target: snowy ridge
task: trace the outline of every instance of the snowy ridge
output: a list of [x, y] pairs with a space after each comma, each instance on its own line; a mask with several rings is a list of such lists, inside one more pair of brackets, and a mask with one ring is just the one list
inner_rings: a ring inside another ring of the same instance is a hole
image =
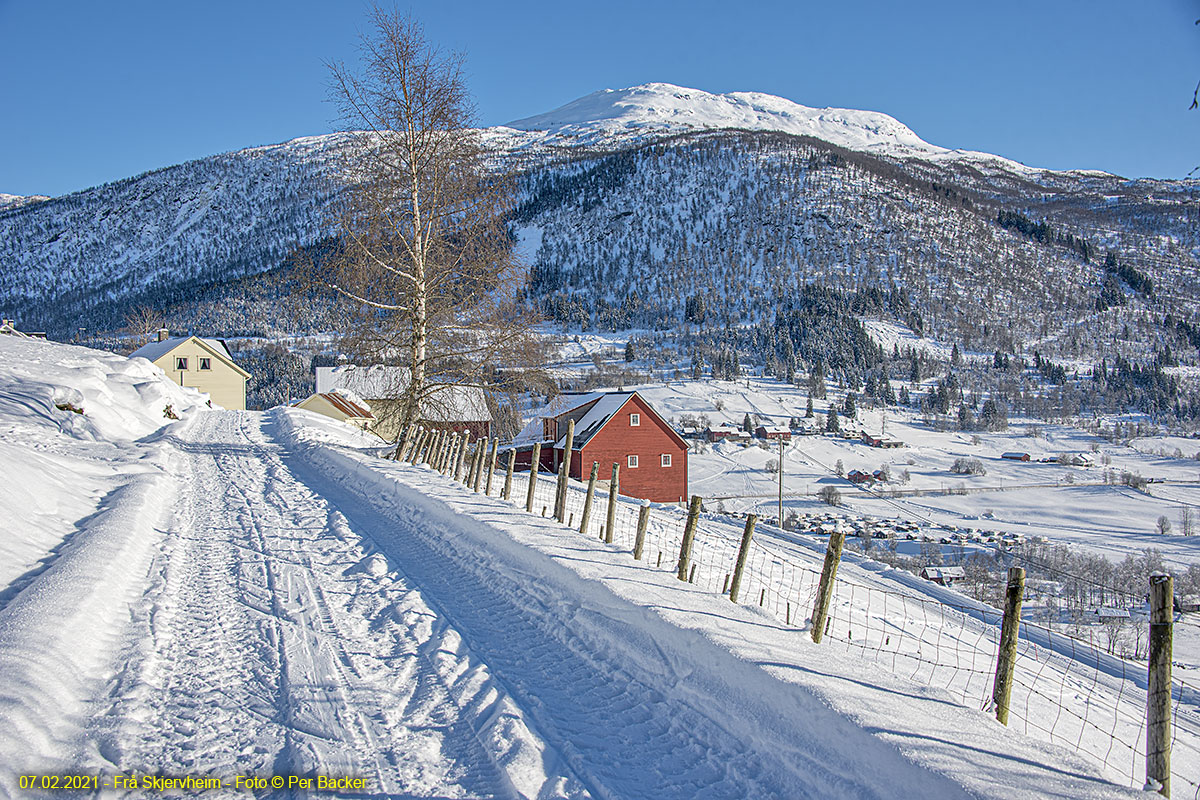
[[551, 135], [548, 140], [581, 143], [699, 130], [730, 129], [779, 132], [813, 137], [845, 148], [897, 157], [952, 158], [994, 162], [1012, 170], [1025, 171], [1030, 169], [1019, 163], [990, 154], [948, 149], [930, 144], [893, 117], [877, 112], [837, 108], [810, 108], [781, 97], [757, 92], [712, 93], [663, 83], [650, 83], [618, 90], [606, 89], [587, 95], [547, 113], [513, 121], [505, 127], [526, 131], [542, 131]]

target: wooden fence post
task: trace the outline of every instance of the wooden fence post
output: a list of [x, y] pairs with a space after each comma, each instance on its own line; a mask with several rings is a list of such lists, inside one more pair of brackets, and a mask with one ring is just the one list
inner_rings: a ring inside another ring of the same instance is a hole
[[496, 464], [499, 439], [497, 437], [492, 439], [485, 488], [485, 494], [490, 496]]
[[509, 452], [509, 457], [506, 471], [505, 480], [502, 491], [502, 498], [506, 501], [510, 499], [512, 484], [512, 480], [515, 466], [516, 450], [515, 445]]
[[411, 464], [415, 465], [418, 463], [420, 451], [424, 444], [426, 432], [423, 428], [419, 428], [415, 437], [411, 451], [408, 454], [408, 459]]
[[480, 492], [482, 484], [482, 479], [487, 459], [489, 442], [487, 438], [481, 437], [479, 440], [479, 446], [476, 453], [476, 463], [471, 486], [472, 490], [476, 493]]
[[532, 513], [534, 505], [535, 492], [536, 484], [540, 461], [541, 442], [534, 444], [527, 488], [526, 511]]
[[426, 447], [430, 446], [430, 432], [426, 431], [421, 431], [421, 438], [416, 441], [416, 448], [413, 452], [413, 464], [420, 464], [425, 456], [425, 451]]
[[394, 461], [401, 461], [411, 442], [415, 427], [415, 423], [410, 423], [405, 429], [402, 439], [397, 443], [397, 447], [393, 457]]
[[434, 431], [432, 444], [430, 444], [430, 452], [425, 459], [426, 463], [433, 469], [437, 469], [439, 459], [442, 458], [442, 445], [446, 438], [445, 431]]
[[644, 549], [650, 510], [649, 501], [644, 501], [640, 508], [633, 554], [634, 560], [641, 560]]
[[820, 642], [823, 636], [837, 571], [843, 547], [845, 535], [844, 531], [835, 530], [830, 536], [813, 611], [811, 636], [815, 644]]
[[1016, 661], [1022, 602], [1024, 592], [1025, 570], [1018, 567], [1011, 567], [1008, 572], [1008, 580], [994, 682], [993, 699], [997, 721], [1007, 726], [1009, 716], [1014, 669]]
[[694, 538], [702, 501], [700, 495], [693, 495], [691, 499], [688, 516], [682, 541], [677, 569], [677, 578], [681, 581], [689, 581], [689, 569]]
[[616, 511], [619, 494], [619, 462], [613, 462], [609, 492], [605, 533], [605, 542], [611, 544], [614, 540], [614, 534]]
[[729, 591], [729, 595], [732, 602], [737, 603], [739, 592], [746, 563], [748, 559], [753, 533], [757, 518], [755, 514], [750, 514], [747, 518], [742, 538]]
[[1165, 797], [1170, 797], [1171, 770], [1170, 766], [1171, 748], [1171, 697], [1173, 642], [1173, 578], [1165, 573], [1150, 576], [1150, 618], [1147, 709], [1146, 768], [1146, 790], [1156, 790]]
[[589, 520], [593, 502], [598, 473], [598, 462], [594, 461], [591, 469], [579, 531], [581, 534], [586, 536], [589, 525]]
[[555, 517], [560, 523], [565, 521], [565, 511], [568, 480], [571, 462], [575, 423], [573, 419], [568, 421], [568, 426], [563, 453], [563, 459], [560, 466], [555, 503]]
[[463, 448], [458, 461], [455, 478], [458, 481], [465, 484], [468, 482], [472, 450], [471, 452], [472, 441], [468, 432], [463, 444]]
[[450, 475], [455, 481], [462, 481], [462, 460], [467, 458], [467, 447], [470, 443], [470, 433], [463, 431], [461, 437], [458, 437], [458, 452], [455, 453], [454, 462], [454, 470]]
[[456, 465], [459, 451], [463, 445], [463, 436], [459, 433], [454, 433], [451, 438], [451, 447], [444, 461], [442, 472], [444, 474], [451, 475]]

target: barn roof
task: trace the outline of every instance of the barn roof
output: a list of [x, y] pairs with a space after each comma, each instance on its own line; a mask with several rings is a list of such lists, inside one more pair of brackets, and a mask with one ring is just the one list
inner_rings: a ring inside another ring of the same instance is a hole
[[[647, 409], [658, 419], [663, 429], [683, 447], [687, 447], [687, 443], [636, 391], [596, 392], [560, 395], [535, 414], [519, 435], [513, 439], [515, 445], [543, 441], [543, 420], [555, 418], [583, 409], [584, 413], [576, 422], [572, 448], [580, 448], [593, 438], [620, 409], [635, 396], [640, 398]], [[553, 444], [560, 448], [565, 447], [565, 435]]]

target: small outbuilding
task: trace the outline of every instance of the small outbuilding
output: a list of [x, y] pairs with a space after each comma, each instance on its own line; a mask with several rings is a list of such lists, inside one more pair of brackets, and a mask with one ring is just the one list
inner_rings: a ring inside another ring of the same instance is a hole
[[296, 408], [311, 411], [347, 423], [364, 430], [370, 429], [375, 421], [370, 409], [365, 402], [360, 399], [337, 392], [315, 393], [296, 404]]
[[755, 431], [755, 436], [762, 439], [773, 440], [791, 441], [792, 432], [789, 426], [773, 426], [759, 425]]
[[956, 582], [962, 580], [965, 576], [964, 568], [960, 566], [925, 566], [921, 572], [921, 577], [925, 579], [943, 586], [951, 586]]
[[1012, 460], [1023, 462], [1031, 462], [1031, 455], [1026, 452], [1017, 452], [1007, 452], [1001, 454], [1001, 459]]
[[181, 386], [193, 388], [208, 394], [212, 405], [231, 410], [244, 410], [246, 406], [246, 384], [251, 375], [235, 363], [224, 340], [201, 338], [195, 336], [171, 337], [167, 328], [157, 331], [157, 339], [135, 350], [129, 358], [145, 358], [160, 368], [172, 380]]

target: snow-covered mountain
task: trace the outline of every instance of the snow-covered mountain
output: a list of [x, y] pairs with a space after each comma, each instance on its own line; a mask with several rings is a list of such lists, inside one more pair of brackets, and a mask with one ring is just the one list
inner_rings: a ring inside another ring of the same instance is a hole
[[[1045, 353], [1122, 352], [1149, 356], [1161, 344], [1195, 356], [1187, 331], [1124, 337], [1130, 324], [1159, 326], [1167, 316], [1200, 325], [1200, 181], [1130, 181], [1103, 173], [1039, 171], [991, 156], [947, 150], [928, 143], [892, 117], [872, 112], [809, 108], [755, 92], [719, 95], [659, 83], [590, 95], [556, 110], [481, 132], [498, 162], [522, 170], [522, 203], [513, 219], [533, 272], [529, 295], [547, 315], [577, 329], [682, 326], [689, 300], [715, 311], [708, 324], [746, 324], [770, 318], [802, 283], [899, 292], [930, 333], [986, 350], [1036, 344]], [[0, 209], [0, 314], [54, 335], [118, 327], [130, 306], [144, 304], [167, 310], [171, 324], [214, 335], [278, 331], [307, 321], [281, 320], [274, 279], [296, 248], [320, 246], [332, 233], [325, 214], [336, 191], [330, 180], [347, 137], [335, 133], [206, 158], [42, 202]], [[1119, 257], [1121, 271], [1106, 263], [1106, 250]]]
[[988, 154], [953, 150], [931, 145], [893, 117], [877, 112], [837, 108], [811, 108], [777, 96], [755, 92], [712, 93], [663, 83], [652, 83], [618, 90], [606, 89], [587, 95], [549, 112], [508, 123], [506, 127], [529, 132], [544, 132], [550, 142], [592, 144], [702, 130], [724, 130], [771, 131], [816, 138], [852, 150], [898, 157], [922, 157], [930, 159], [954, 157], [993, 161], [1015, 169], [1026, 169], [1020, 164]]

